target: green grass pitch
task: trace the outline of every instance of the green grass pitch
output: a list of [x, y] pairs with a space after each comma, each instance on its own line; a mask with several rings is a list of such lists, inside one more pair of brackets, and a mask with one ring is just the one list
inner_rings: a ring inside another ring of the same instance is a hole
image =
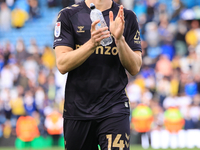
[[[17, 149], [13, 147], [1, 147], [0, 145], [0, 150], [64, 150], [64, 148], [55, 147], [49, 148], [35, 149], [30, 148], [24, 149]], [[144, 150], [146, 149], [144, 149], [139, 145], [131, 145], [130, 150]], [[170, 149], [156, 149], [157, 150], [199, 150], [199, 148], [187, 149], [189, 148], [176, 149], [172, 149], [168, 148]], [[146, 150], [155, 150], [155, 149], [149, 148]]]

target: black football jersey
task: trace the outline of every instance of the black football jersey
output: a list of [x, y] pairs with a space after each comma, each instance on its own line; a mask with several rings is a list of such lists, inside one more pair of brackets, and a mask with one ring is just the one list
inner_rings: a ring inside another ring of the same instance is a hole
[[[117, 114], [129, 114], [129, 107], [128, 98], [125, 91], [125, 88], [128, 82], [127, 76], [124, 68], [119, 60], [118, 51], [113, 38], [113, 43], [107, 46], [98, 46], [92, 55], [81, 65], [68, 73], [68, 77], [66, 83], [65, 91], [64, 118], [80, 120], [95, 119]], [[55, 24], [54, 39], [54, 48], [57, 46], [69, 46], [75, 50], [77, 49], [91, 38], [90, 29], [91, 29], [90, 8], [88, 8], [84, 1], [65, 8], [59, 12], [56, 25]], [[131, 10], [124, 9], [125, 23], [124, 36], [127, 43], [133, 51], [141, 51], [140, 36], [138, 24], [136, 16]], [[113, 11], [114, 15], [114, 19], [116, 17], [119, 9], [119, 5], [113, 1], [112, 7], [109, 9], [102, 12], [104, 16], [106, 22], [109, 27], [109, 11]]]

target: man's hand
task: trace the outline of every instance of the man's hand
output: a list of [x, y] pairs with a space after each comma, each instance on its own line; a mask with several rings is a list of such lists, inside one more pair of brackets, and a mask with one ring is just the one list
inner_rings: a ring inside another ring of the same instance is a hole
[[115, 19], [114, 21], [113, 18], [113, 12], [111, 11], [109, 12], [110, 24], [110, 31], [113, 36], [114, 36], [115, 40], [118, 40], [122, 38], [124, 30], [124, 23], [125, 25], [124, 16], [124, 12], [122, 4], [119, 9], [118, 14]]
[[104, 27], [97, 30], [95, 28], [96, 24], [97, 24], [101, 21], [99, 20], [95, 21], [94, 21], [91, 26], [91, 40], [94, 46], [94, 47], [99, 46], [100, 43], [102, 39], [107, 38], [110, 36], [110, 31], [108, 31], [108, 27]]

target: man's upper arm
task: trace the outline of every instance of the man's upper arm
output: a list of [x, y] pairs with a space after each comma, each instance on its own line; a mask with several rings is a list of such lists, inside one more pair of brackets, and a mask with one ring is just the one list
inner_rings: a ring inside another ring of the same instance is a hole
[[55, 25], [54, 34], [54, 41], [53, 48], [57, 47], [58, 46], [65, 46], [74, 48], [74, 42], [73, 31], [73, 27], [70, 20], [70, 16], [67, 9], [62, 11], [58, 14], [58, 16], [57, 21]]
[[128, 11], [126, 15], [126, 17], [129, 22], [130, 23], [126, 24], [126, 41], [130, 48], [134, 51], [142, 51], [141, 46], [141, 42], [140, 35], [139, 26], [137, 21], [137, 17], [132, 11]]

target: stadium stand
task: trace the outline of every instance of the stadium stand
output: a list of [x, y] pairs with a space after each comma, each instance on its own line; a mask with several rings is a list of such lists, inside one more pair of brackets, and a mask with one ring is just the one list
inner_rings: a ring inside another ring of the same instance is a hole
[[[142, 48], [143, 52], [143, 65], [139, 74], [133, 77], [128, 74], [129, 82], [127, 89], [130, 101], [131, 114], [138, 105], [142, 103], [151, 109], [153, 120], [150, 131], [144, 133], [136, 132], [133, 121], [131, 124], [131, 144], [142, 144], [143, 148], [148, 148], [150, 144], [154, 148], [185, 148], [200, 147], [198, 139], [200, 138], [200, 39], [200, 0], [122, 0], [118, 2], [130, 8], [136, 13], [139, 22]], [[0, 0], [0, 102], [0, 147], [3, 146], [20, 146], [21, 141], [16, 135], [16, 124], [19, 117], [26, 115], [32, 116], [36, 120], [41, 137], [34, 140], [33, 145], [37, 147], [37, 142], [42, 140], [53, 142], [47, 131], [44, 124], [47, 115], [55, 110], [62, 113], [64, 87], [63, 82], [65, 82], [67, 75], [62, 75], [56, 70], [54, 52], [52, 48], [54, 27], [57, 15], [62, 7], [62, 1], [60, 0], [50, 5], [47, 0], [38, 0], [13, 0], [15, 1]], [[19, 28], [11, 27], [10, 22], [2, 21], [5, 17], [3, 13], [9, 16], [11, 22], [11, 13], [15, 8], [19, 8], [29, 15], [29, 19]], [[174, 127], [170, 125], [170, 132], [165, 128], [166, 117], [169, 122], [174, 119], [178, 123], [183, 118], [184, 126], [182, 130], [176, 134], [170, 134]], [[31, 10], [37, 13], [36, 17], [30, 14], [30, 1], [37, 7]], [[58, 144], [63, 146], [62, 134]], [[10, 28], [3, 28], [5, 22], [10, 26]], [[165, 113], [168, 109], [176, 111], [166, 114]], [[170, 117], [170, 113], [178, 117]], [[170, 109], [175, 106], [178, 109]], [[131, 1], [132, 5], [128, 6]]]
[[[48, 8], [48, 6], [45, 1], [40, 0], [41, 17], [40, 18], [29, 20], [25, 23], [24, 27], [23, 27], [19, 29], [13, 28], [8, 32], [5, 33], [1, 32], [1, 40], [4, 42], [8, 40], [15, 45], [19, 37], [23, 39], [26, 46], [27, 46], [30, 44], [30, 40], [34, 37], [39, 47], [43, 47], [46, 45], [52, 46], [53, 36], [54, 23], [56, 18], [57, 14], [61, 8], [62, 7], [58, 7]], [[16, 1], [16, 8], [19, 4], [20, 7], [23, 7], [22, 3], [23, 5], [24, 0], [20, 0]], [[28, 8], [24, 8], [22, 9], [26, 9]]]

